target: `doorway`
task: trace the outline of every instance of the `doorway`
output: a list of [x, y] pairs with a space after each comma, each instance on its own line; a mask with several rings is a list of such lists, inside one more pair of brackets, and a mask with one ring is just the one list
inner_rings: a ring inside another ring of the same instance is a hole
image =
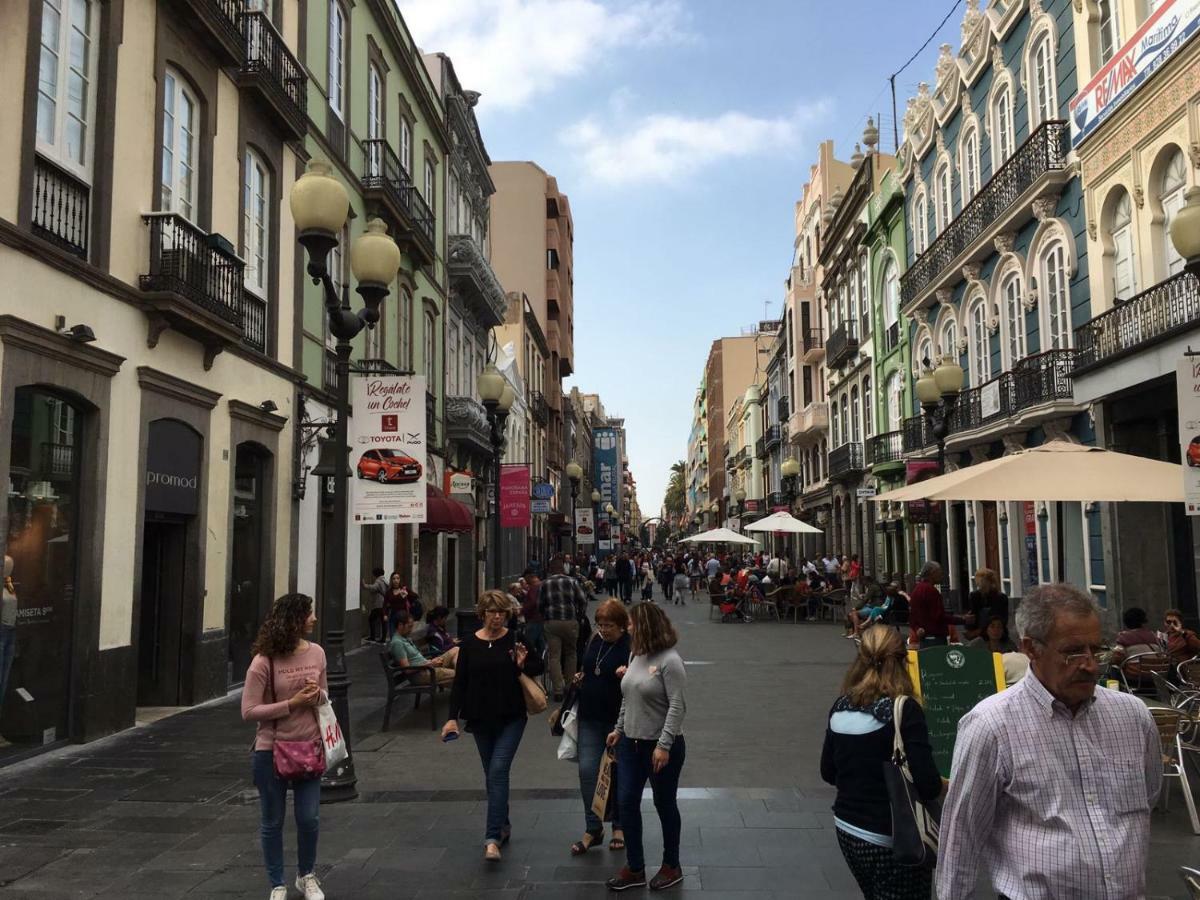
[[144, 525], [140, 614], [139, 621], [137, 706], [177, 706], [181, 704], [181, 651], [183, 647], [183, 599], [185, 590], [187, 525], [185, 518], [149, 512]]
[[980, 505], [982, 514], [983, 530], [983, 557], [985, 566], [994, 572], [1000, 573], [1000, 565], [999, 538], [996, 501], [982, 501]]
[[242, 442], [236, 449], [234, 484], [234, 504], [230, 552], [231, 558], [228, 635], [229, 684], [241, 682], [252, 658], [251, 650], [270, 600], [265, 591], [271, 573], [264, 571], [266, 562], [270, 559], [265, 534], [264, 498], [269, 457], [256, 445]]

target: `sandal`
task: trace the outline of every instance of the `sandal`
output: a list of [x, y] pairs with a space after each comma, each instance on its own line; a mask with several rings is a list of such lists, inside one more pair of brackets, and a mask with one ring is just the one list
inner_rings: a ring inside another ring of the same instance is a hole
[[625, 849], [625, 842], [622, 831], [622, 836], [618, 837], [615, 833], [609, 843], [608, 847], [610, 851], [619, 851]]
[[584, 837], [592, 839], [586, 843], [582, 840], [574, 842], [571, 846], [570, 851], [573, 856], [579, 856], [584, 854], [594, 846], [603, 840], [603, 832], [597, 833], [587, 832]]

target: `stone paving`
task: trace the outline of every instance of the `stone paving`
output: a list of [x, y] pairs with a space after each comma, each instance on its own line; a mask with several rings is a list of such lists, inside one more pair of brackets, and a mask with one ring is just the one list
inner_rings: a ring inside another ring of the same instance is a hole
[[[257, 801], [248, 779], [250, 728], [240, 721], [235, 697], [88, 745], [73, 747], [0, 770], [0, 898], [265, 898], [268, 893], [257, 838]], [[830, 810], [833, 791], [819, 780], [818, 764], [825, 717], [852, 651], [834, 625], [782, 624], [722, 625], [709, 621], [706, 604], [668, 608], [681, 631], [681, 651], [689, 665], [688, 756], [682, 779], [684, 895], [713, 898], [851, 898], [859, 896], [837, 849]], [[360, 796], [356, 801], [323, 806], [318, 870], [330, 898], [423, 898], [604, 898], [603, 880], [621, 864], [622, 855], [603, 848], [573, 859], [567, 849], [584, 829], [574, 765], [558, 762], [543, 716], [531, 721], [513, 772], [513, 840], [499, 865], [489, 867], [481, 859], [484, 802], [478, 760], [470, 738], [443, 746], [431, 730], [424, 706], [414, 715], [406, 698], [388, 733], [381, 733], [383, 684], [376, 652], [368, 648], [351, 655], [354, 732]], [[1200, 861], [1200, 838], [1192, 836], [1176, 785], [1169, 813], [1155, 811], [1149, 897], [1185, 898], [1175, 868]], [[655, 864], [662, 846], [653, 809], [646, 800], [647, 859]], [[289, 864], [294, 864], [294, 838], [284, 840]]]

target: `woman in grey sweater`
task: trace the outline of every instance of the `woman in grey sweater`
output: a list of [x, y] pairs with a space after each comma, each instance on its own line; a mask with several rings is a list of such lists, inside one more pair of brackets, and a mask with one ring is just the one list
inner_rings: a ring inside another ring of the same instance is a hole
[[641, 603], [630, 609], [631, 659], [622, 681], [622, 703], [614, 731], [607, 738], [608, 748], [616, 747], [616, 764], [621, 776], [618, 783], [618, 807], [626, 843], [627, 864], [606, 884], [610, 890], [618, 891], [646, 885], [640, 804], [645, 784], [649, 780], [664, 839], [663, 864], [650, 883], [651, 890], [667, 889], [683, 880], [679, 856], [681, 820], [676, 798], [679, 779], [686, 755], [682, 724], [686, 708], [684, 693], [687, 677], [682, 659], [675, 649], [677, 634], [663, 609], [652, 603]]

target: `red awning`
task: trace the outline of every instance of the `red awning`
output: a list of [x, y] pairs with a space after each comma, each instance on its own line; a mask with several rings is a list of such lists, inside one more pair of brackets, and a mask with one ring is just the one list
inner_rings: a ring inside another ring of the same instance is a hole
[[420, 531], [428, 533], [446, 532], [459, 533], [466, 533], [474, 530], [474, 515], [466, 504], [451, 498], [447, 498], [441, 490], [427, 482], [427, 521], [420, 524]]

